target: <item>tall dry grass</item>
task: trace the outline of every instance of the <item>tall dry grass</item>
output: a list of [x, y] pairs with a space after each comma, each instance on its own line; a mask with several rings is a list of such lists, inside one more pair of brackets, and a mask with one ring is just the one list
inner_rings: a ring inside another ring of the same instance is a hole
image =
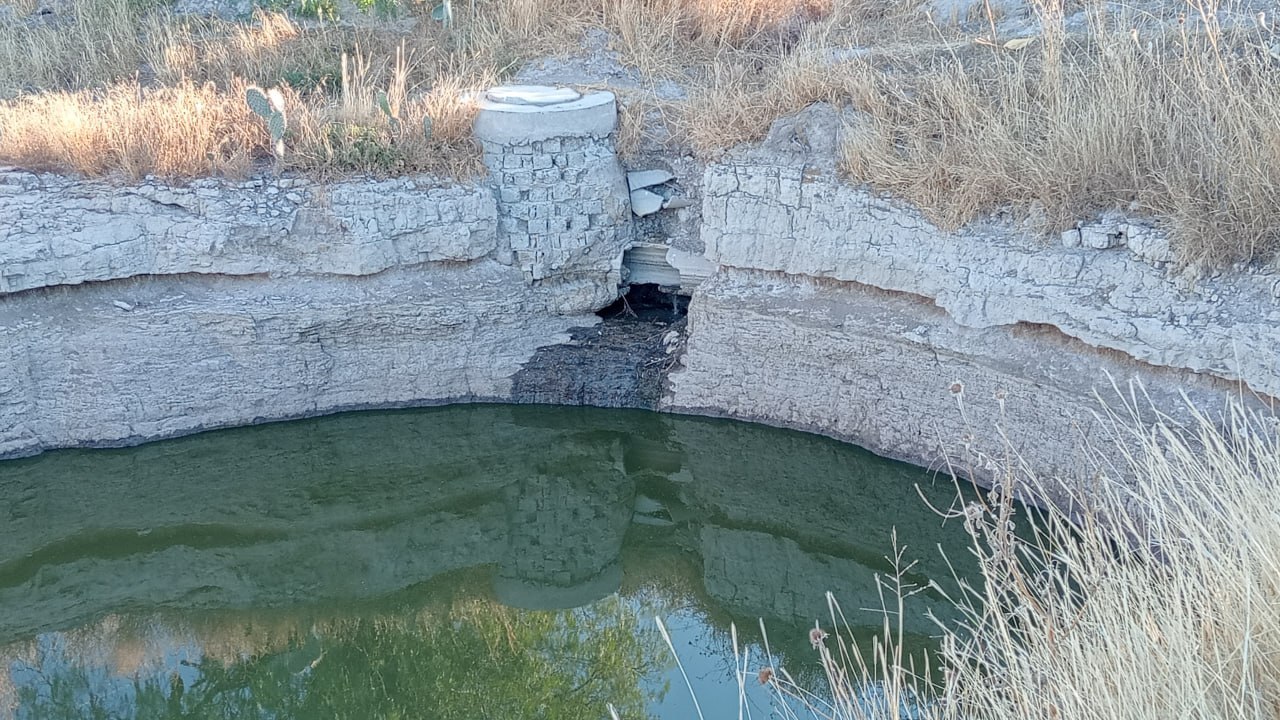
[[[639, 144], [647, 117], [665, 118], [670, 142], [711, 157], [736, 144], [762, 138], [773, 120], [820, 100], [852, 109], [842, 164], [851, 177], [917, 203], [942, 225], [957, 226], [987, 212], [1013, 207], [1045, 219], [1049, 231], [1112, 209], [1149, 214], [1169, 233], [1184, 262], [1215, 264], [1274, 258], [1280, 246], [1280, 59], [1280, 41], [1269, 15], [1224, 29], [1217, 0], [1190, 0], [1180, 24], [1095, 4], [1084, 23], [1067, 21], [1064, 0], [1034, 0], [1036, 29], [1023, 49], [1004, 48], [994, 17], [977, 32], [933, 26], [910, 0], [481, 0], [456, 3], [452, 28], [429, 19], [429, 4], [408, 3], [396, 23], [347, 26], [299, 21], [277, 13], [258, 13], [250, 23], [176, 17], [156, 0], [66, 0], [65, 9], [49, 21], [0, 21], [0, 98], [9, 97], [3, 114], [24, 133], [0, 135], [0, 161], [27, 164], [33, 147], [98, 147], [96, 141], [62, 135], [78, 125], [52, 122], [42, 140], [29, 137], [41, 124], [15, 115], [53, 104], [80, 104], [80, 115], [90, 112], [89, 98], [113, 96], [98, 112], [126, 112], [121, 87], [174, 88], [209, 83], [230, 98], [243, 83], [287, 86], [293, 94], [292, 166], [327, 173], [475, 168], [476, 149], [466, 140], [466, 111], [444, 97], [452, 88], [477, 89], [508, 75], [530, 58], [576, 51], [590, 28], [604, 29], [611, 48], [651, 86], [626, 89], [626, 146]], [[348, 99], [371, 87], [386, 92], [403, 79], [408, 113], [443, 110], [435, 145], [396, 133], [375, 114], [352, 124]], [[369, 63], [358, 88], [343, 88], [342, 56]], [[51, 155], [41, 166], [109, 172], [112, 166], [89, 157], [54, 164]], [[653, 88], [671, 79], [689, 92], [685, 101], [659, 97]], [[33, 94], [83, 91], [73, 99], [30, 102]], [[207, 149], [180, 166], [209, 168]], [[153, 154], [171, 157], [200, 144], [185, 143]]]
[[[1150, 214], [1169, 232], [1184, 261], [1216, 264], [1273, 258], [1280, 247], [1280, 85], [1275, 82], [1278, 61], [1270, 53], [1270, 29], [1263, 24], [1248, 30], [1223, 32], [1210, 13], [1202, 23], [1183, 22], [1183, 31], [1137, 30], [1123, 21], [1096, 17], [1084, 36], [1045, 31], [1030, 48], [1018, 52], [976, 46], [941, 57], [903, 59], [888, 68], [853, 62], [842, 68], [845, 91], [862, 118], [849, 134], [844, 165], [854, 178], [881, 187], [931, 210], [935, 218], [952, 227], [998, 207], [1040, 205], [1058, 229], [1105, 210], [1116, 209]], [[1042, 15], [1044, 26], [1061, 21], [1060, 12]]]
[[[393, 29], [347, 28], [296, 21], [281, 13], [257, 12], [250, 24], [175, 16], [163, 8], [139, 12], [137, 0], [70, 0], [68, 12], [77, 19], [70, 39], [39, 25], [7, 28], [11, 36], [0, 38], [0, 54], [18, 59], [0, 71], [0, 80], [26, 78], [14, 97], [0, 104], [0, 161], [35, 169], [135, 178], [148, 174], [183, 178], [210, 174], [242, 176], [266, 164], [330, 175], [357, 172], [394, 173], [427, 171], [457, 176], [469, 176], [478, 168], [478, 153], [469, 134], [474, 109], [462, 98], [468, 92], [495, 82], [493, 72], [460, 61], [447, 33], [433, 24], [413, 36]], [[265, 123], [249, 111], [243, 96], [247, 85], [280, 86], [289, 102], [285, 157], [273, 158]], [[113, 43], [122, 62], [93, 65], [80, 50]], [[386, 118], [374, 100], [380, 92], [394, 97], [398, 118]], [[433, 118], [430, 138], [423, 132], [425, 116]], [[97, 24], [104, 15], [117, 21]]]
[[[70, 0], [49, 20], [0, 21], [0, 161], [40, 169], [137, 177], [148, 173], [178, 177], [206, 174], [245, 174], [258, 162], [328, 175], [356, 172], [394, 173], [428, 171], [464, 176], [478, 168], [478, 154], [469, 134], [473, 110], [461, 97], [491, 84], [529, 58], [575, 49], [588, 27], [605, 27], [617, 38], [627, 61], [672, 76], [734, 43], [760, 44], [821, 9], [824, 0], [748, 1], [698, 0], [486, 0], [457, 4], [454, 25], [448, 29], [429, 18], [430, 6], [404, 4], [399, 22], [350, 26], [298, 21], [283, 14], [259, 11], [249, 23], [176, 16], [158, 0]], [[265, 125], [242, 106], [245, 85], [281, 86], [289, 103], [285, 157], [270, 159]], [[394, 100], [396, 118], [386, 118], [375, 102], [382, 92]], [[426, 118], [431, 118], [432, 137], [421, 132]]]
[[74, 0], [65, 12], [38, 18], [14, 17], [0, 21], [0, 99], [10, 98], [24, 92], [75, 90], [103, 86], [132, 78], [139, 72], [146, 44], [140, 33], [149, 11], [160, 4], [159, 0]]
[[24, 96], [0, 107], [0, 161], [36, 170], [71, 171], [93, 176], [116, 172], [135, 179], [151, 173], [173, 177], [212, 175], [242, 176], [252, 168], [255, 159], [269, 152], [269, 140], [239, 94], [221, 92], [211, 85], [184, 84], [152, 89], [135, 84], [118, 84], [102, 92], [46, 93]]
[[[837, 633], [818, 642], [819, 659], [832, 686], [828, 696], [813, 695], [776, 674], [768, 678], [790, 716], [872, 720], [919, 718], [923, 720], [1153, 720], [1274, 720], [1280, 717], [1280, 422], [1232, 407], [1220, 418], [1197, 412], [1189, 428], [1165, 419], [1144, 423], [1135, 415], [1115, 419], [1124, 461], [1120, 467], [1103, 467], [1099, 483], [1076, 496], [1077, 515], [1052, 508], [1038, 521], [1016, 512], [1008, 501], [968, 507], [962, 517], [972, 535], [983, 582], [957, 599], [966, 621], [942, 628], [941, 681], [933, 681], [926, 671], [905, 665], [894, 641], [895, 629], [886, 621], [884, 640], [873, 657], [862, 657]], [[1015, 467], [1007, 481], [1037, 482]], [[1014, 524], [1034, 523], [1035, 533], [1014, 533]], [[843, 622], [834, 603], [830, 628]], [[911, 590], [889, 586], [888, 598]]]

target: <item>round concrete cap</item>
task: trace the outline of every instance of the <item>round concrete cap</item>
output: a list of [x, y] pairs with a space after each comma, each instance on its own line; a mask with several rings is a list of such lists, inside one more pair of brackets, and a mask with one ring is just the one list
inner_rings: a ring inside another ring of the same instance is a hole
[[486, 92], [486, 99], [498, 104], [519, 105], [546, 106], [575, 101], [581, 98], [581, 94], [569, 88], [534, 85], [507, 85], [493, 88]]
[[613, 92], [597, 91], [583, 95], [569, 88], [518, 85], [496, 87], [483, 94], [478, 101], [478, 112], [474, 127], [476, 137], [482, 141], [506, 145], [514, 145], [560, 137], [606, 136], [614, 130], [616, 123], [616, 104]]

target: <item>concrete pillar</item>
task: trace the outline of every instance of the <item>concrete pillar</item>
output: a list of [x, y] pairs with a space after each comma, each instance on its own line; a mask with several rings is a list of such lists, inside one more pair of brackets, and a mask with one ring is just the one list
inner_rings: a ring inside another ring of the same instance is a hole
[[[540, 86], [505, 86], [491, 89], [480, 99], [474, 134], [483, 145], [484, 159], [498, 198], [500, 251], [509, 251], [510, 262], [518, 266], [530, 283], [596, 277], [604, 271], [616, 287], [621, 281], [621, 254], [630, 247], [633, 235], [626, 177], [615, 150], [616, 104], [612, 93], [600, 91], [581, 94], [571, 89]], [[602, 297], [594, 301], [601, 307], [613, 298]]]

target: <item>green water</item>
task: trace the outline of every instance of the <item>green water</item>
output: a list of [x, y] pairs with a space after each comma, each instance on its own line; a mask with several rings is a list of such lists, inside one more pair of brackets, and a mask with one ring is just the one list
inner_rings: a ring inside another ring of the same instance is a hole
[[[692, 699], [653, 618], [661, 616], [707, 717], [737, 717], [739, 700], [729, 628], [736, 623], [750, 672], [772, 663], [822, 691], [808, 633], [817, 618], [830, 627], [825, 591], [833, 592], [862, 643], [881, 626], [876, 573], [888, 573], [894, 535], [911, 560], [910, 582], [954, 585], [938, 546], [955, 560], [966, 557], [964, 528], [930, 511], [954, 504], [952, 482], [823, 438], [740, 423], [629, 411], [533, 406], [462, 406], [425, 410], [359, 413], [217, 432], [123, 450], [62, 451], [0, 465], [0, 718], [606, 718], [611, 703], [622, 718], [695, 718]], [[904, 621], [914, 653], [928, 652], [933, 626], [924, 614], [949, 615], [941, 594], [931, 590], [912, 596]], [[768, 717], [772, 700], [753, 680], [745, 695], [755, 717]]]

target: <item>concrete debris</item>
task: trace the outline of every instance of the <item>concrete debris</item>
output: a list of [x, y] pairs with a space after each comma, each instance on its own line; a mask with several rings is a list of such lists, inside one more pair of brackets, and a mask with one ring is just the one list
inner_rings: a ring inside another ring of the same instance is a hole
[[648, 190], [631, 190], [630, 197], [632, 212], [639, 217], [643, 217], [657, 212], [663, 208], [664, 198], [660, 195]]
[[633, 171], [627, 173], [627, 180], [629, 189], [633, 192], [640, 189], [647, 188], [663, 184], [669, 182], [675, 178], [674, 174], [665, 170], [646, 170], [644, 171]]

